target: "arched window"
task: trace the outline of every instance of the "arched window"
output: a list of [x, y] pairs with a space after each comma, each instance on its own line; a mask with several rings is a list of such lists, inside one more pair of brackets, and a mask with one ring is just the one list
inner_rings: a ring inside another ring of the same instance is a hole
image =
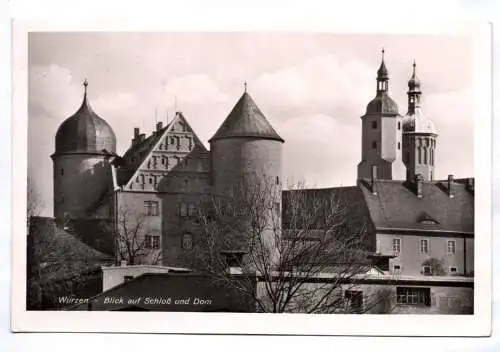
[[421, 161], [421, 147], [419, 146], [417, 151], [418, 157], [418, 162], [420, 165]]
[[424, 156], [424, 164], [427, 164], [427, 148], [425, 147], [423, 148]]
[[182, 236], [182, 248], [188, 250], [192, 249], [193, 243], [192, 235], [188, 233]]

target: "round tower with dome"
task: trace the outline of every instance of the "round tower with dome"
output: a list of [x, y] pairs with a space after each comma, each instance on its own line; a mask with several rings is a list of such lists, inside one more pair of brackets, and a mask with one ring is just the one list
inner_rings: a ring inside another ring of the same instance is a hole
[[433, 181], [435, 173], [435, 157], [437, 133], [434, 123], [423, 114], [421, 100], [421, 83], [416, 74], [416, 64], [414, 61], [412, 75], [408, 83], [408, 111], [403, 121], [403, 160], [407, 169], [407, 180], [413, 180], [417, 174], [421, 174], [424, 180]]
[[399, 113], [397, 104], [389, 95], [389, 74], [384, 59], [384, 50], [382, 50], [382, 59], [381, 64], [377, 72], [377, 86], [375, 98], [367, 104], [366, 113], [361, 117], [362, 121], [362, 159], [358, 166], [358, 179], [365, 179], [376, 178], [394, 180], [402, 180], [405, 176], [405, 166], [402, 161], [402, 117]]
[[62, 123], [57, 131], [55, 141], [55, 152], [51, 157], [53, 161], [54, 179], [54, 218], [59, 219], [79, 219], [93, 217], [92, 209], [109, 191], [112, 182], [111, 173], [111, 168], [108, 162], [110, 156], [115, 155], [116, 147], [116, 138], [112, 129], [106, 121], [98, 116], [92, 109], [88, 101], [87, 90], [88, 83], [85, 79], [83, 101], [79, 109]]

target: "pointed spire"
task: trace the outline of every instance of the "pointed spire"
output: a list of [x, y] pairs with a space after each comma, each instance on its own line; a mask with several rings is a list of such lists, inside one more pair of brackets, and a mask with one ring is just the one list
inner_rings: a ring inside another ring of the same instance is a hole
[[416, 63], [414, 59], [413, 64], [413, 68], [412, 75], [409, 81], [408, 82], [408, 86], [410, 91], [420, 91], [420, 81], [416, 75]]
[[247, 91], [247, 83], [245, 80], [244, 85], [244, 93], [248, 92]]

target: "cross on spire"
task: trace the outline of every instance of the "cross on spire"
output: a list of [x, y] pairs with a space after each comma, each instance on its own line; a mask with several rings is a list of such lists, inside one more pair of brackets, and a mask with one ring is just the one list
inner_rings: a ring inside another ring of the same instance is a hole
[[382, 62], [384, 59], [385, 49], [382, 47], [381, 54], [382, 52]]
[[87, 79], [85, 77], [83, 84], [85, 92], [85, 94], [87, 93], [87, 89], [88, 83]]
[[244, 81], [244, 91], [246, 94], [247, 90], [247, 83], [248, 82]]

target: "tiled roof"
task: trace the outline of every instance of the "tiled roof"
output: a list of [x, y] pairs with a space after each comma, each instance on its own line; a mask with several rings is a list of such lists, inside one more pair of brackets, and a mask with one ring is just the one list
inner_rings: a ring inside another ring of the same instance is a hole
[[[350, 233], [360, 233], [366, 230], [371, 226], [370, 215], [364, 199], [363, 193], [360, 188], [356, 186], [344, 187], [318, 189], [288, 190], [283, 192], [282, 199], [283, 229], [304, 228], [307, 221], [307, 228], [306, 235], [313, 236], [318, 233], [324, 234], [313, 230], [325, 228], [325, 219], [329, 218], [333, 219], [330, 213], [323, 213], [322, 211], [329, 211], [336, 205], [338, 210], [335, 216], [336, 227], [339, 231], [346, 230]], [[314, 218], [306, 221], [298, 215], [296, 209], [311, 216], [311, 210], [305, 210], [313, 208]], [[299, 208], [293, 204], [299, 202]], [[295, 217], [296, 227], [293, 223]]]
[[366, 114], [380, 114], [397, 115], [399, 114], [398, 107], [395, 101], [389, 96], [387, 92], [378, 92], [375, 98], [369, 102], [368, 106], [367, 104]]
[[371, 218], [377, 229], [399, 229], [433, 231], [444, 231], [462, 233], [474, 233], [474, 196], [465, 182], [452, 182], [454, 197], [450, 199], [447, 187], [447, 181], [440, 181], [422, 182], [422, 197], [418, 198], [414, 190], [415, 184], [401, 181], [381, 180], [375, 180], [375, 187], [376, 195], [372, 193], [371, 186], [363, 181], [359, 184], [364, 194]]
[[[42, 266], [40, 274], [44, 281], [56, 280], [90, 270], [90, 269], [100, 267], [101, 264], [113, 261], [113, 256], [99, 251], [86, 244], [76, 235], [70, 233], [56, 224], [53, 218], [43, 217], [32, 217], [30, 223], [30, 230], [27, 243], [28, 263], [35, 266]], [[28, 270], [38, 270], [34, 266]]]
[[[170, 127], [174, 120], [172, 120], [168, 125], [161, 129], [157, 131], [141, 142], [137, 142], [132, 145], [126, 152], [123, 157], [123, 166], [118, 169], [118, 184], [121, 186], [127, 184], [130, 179], [134, 174], [137, 169], [149, 155], [162, 136], [166, 130]], [[133, 155], [139, 159], [133, 164], [138, 165], [135, 167], [129, 164], [129, 158]]]
[[210, 142], [220, 139], [243, 137], [252, 137], [277, 140], [278, 141], [285, 142], [278, 134], [271, 125], [249, 94], [246, 91], [241, 97], [225, 120], [215, 134], [209, 141]]

